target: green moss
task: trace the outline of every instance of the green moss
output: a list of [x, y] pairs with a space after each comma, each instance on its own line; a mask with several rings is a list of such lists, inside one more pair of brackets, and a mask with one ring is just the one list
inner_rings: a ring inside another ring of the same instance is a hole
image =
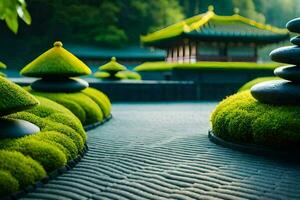
[[126, 75], [119, 72], [114, 75], [111, 75], [110, 73], [102, 71], [97, 71], [99, 72], [94, 73], [94, 77], [99, 78], [105, 80], [122, 80], [127, 79]]
[[239, 90], [239, 92], [249, 90], [255, 85], [262, 82], [272, 80], [278, 80], [282, 79], [278, 77], [273, 76], [275, 77], [263, 77], [257, 78], [253, 80], [248, 82], [242, 86]]
[[0, 101], [0, 116], [6, 115], [11, 113], [28, 109], [39, 104], [38, 100], [24, 90], [19, 86], [4, 78], [0, 76], [0, 94], [1, 92]]
[[142, 79], [139, 73], [132, 71], [126, 70], [128, 71], [122, 71], [117, 73], [116, 76], [120, 75], [125, 77], [125, 79], [134, 80], [140, 80]]
[[110, 72], [111, 71], [123, 71], [128, 69], [126, 67], [122, 65], [117, 62], [115, 57], [112, 57], [110, 62], [106, 63], [106, 64], [99, 67], [99, 70], [102, 71]]
[[157, 62], [146, 62], [136, 67], [134, 70], [138, 72], [157, 71], [170, 71], [174, 69], [177, 70], [270, 70], [270, 71], [282, 65], [283, 64], [273, 63], [263, 63], [241, 62], [208, 62], [186, 63], [177, 63]]
[[101, 109], [103, 113], [105, 118], [109, 117], [111, 114], [111, 103], [109, 99], [105, 94], [98, 90], [93, 88], [88, 88], [82, 91], [82, 93], [86, 94], [88, 96], [95, 102], [96, 102]]
[[0, 69], [6, 69], [6, 65], [2, 62], [0, 60]]
[[107, 72], [101, 71], [96, 72], [94, 73], [94, 77], [102, 79], [106, 79], [110, 77], [110, 74]]
[[300, 121], [299, 117], [300, 111], [300, 106], [274, 106], [260, 103], [252, 97], [249, 91], [245, 91], [229, 97], [221, 102], [216, 108], [211, 117], [211, 121], [213, 130], [216, 135], [228, 141], [251, 143], [273, 147], [278, 148], [286, 147], [291, 148], [299, 146], [300, 142], [300, 133], [299, 135]]
[[66, 156], [68, 161], [72, 160], [76, 158], [78, 154], [78, 150], [74, 142], [67, 136], [58, 132], [53, 131], [50, 131], [46, 132], [42, 132], [31, 137], [33, 138], [44, 142], [49, 143], [55, 146], [61, 150]]
[[81, 61], [72, 54], [66, 50], [62, 46], [61, 42], [54, 43], [54, 47], [44, 53], [30, 63], [21, 70], [21, 75], [32, 77], [74, 77], [78, 76], [91, 74], [91, 70]]
[[6, 74], [2, 72], [0, 72], [0, 76], [2, 77], [6, 77]]
[[1, 170], [0, 171], [0, 197], [3, 196], [4, 196], [17, 191], [19, 190], [19, 182], [11, 175], [9, 171]]
[[[26, 157], [22, 154], [18, 152], [14, 152], [2, 150], [0, 150], [0, 171], [4, 170], [9, 172], [18, 182], [20, 187], [22, 188], [28, 185], [32, 184], [46, 176], [46, 173], [39, 163], [32, 159], [28, 157]], [[1, 183], [2, 179], [0, 179]]]
[[29, 136], [30, 137], [25, 137], [18, 139], [5, 139], [0, 141], [0, 149], [20, 152], [25, 155], [28, 156], [37, 161], [43, 166], [46, 171], [52, 171], [56, 169], [65, 165], [66, 165], [67, 161], [66, 157], [63, 152], [53, 145], [45, 142], [36, 140], [32, 138]]
[[[32, 90], [30, 90], [31, 93], [35, 95], [45, 97], [51, 100], [61, 104], [69, 109], [76, 115], [78, 114], [78, 110], [71, 110], [75, 107], [70, 107], [70, 104], [65, 104], [63, 103], [67, 100], [73, 102], [80, 106], [84, 111], [85, 115], [85, 119], [81, 119], [82, 124], [86, 125], [95, 123], [103, 120], [103, 115], [101, 110], [97, 104], [89, 97], [83, 93], [82, 92], [72, 93], [50, 93], [36, 92]], [[78, 117], [82, 118], [82, 115]]]

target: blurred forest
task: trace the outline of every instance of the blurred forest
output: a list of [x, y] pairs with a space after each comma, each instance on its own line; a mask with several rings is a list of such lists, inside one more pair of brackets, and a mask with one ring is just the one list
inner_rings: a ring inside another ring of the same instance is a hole
[[234, 8], [238, 8], [241, 15], [251, 18], [264, 23], [283, 27], [287, 21], [300, 15], [300, 0], [27, 0], [27, 9], [31, 15], [32, 21], [31, 25], [27, 26], [24, 22], [20, 22], [18, 34], [15, 34], [6, 28], [5, 22], [0, 21], [0, 34], [1, 42], [0, 53], [1, 57], [13, 53], [21, 56], [30, 55], [47, 48], [55, 40], [61, 40], [67, 43], [85, 43], [110, 47], [118, 47], [126, 45], [139, 44], [139, 36], [166, 26], [185, 18], [201, 13], [206, 12], [209, 5], [214, 5], [216, 13], [220, 15], [232, 15]]

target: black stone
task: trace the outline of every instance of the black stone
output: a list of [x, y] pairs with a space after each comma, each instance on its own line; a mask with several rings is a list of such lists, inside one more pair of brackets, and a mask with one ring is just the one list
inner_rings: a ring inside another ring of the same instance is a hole
[[295, 64], [295, 65], [299, 64], [300, 66], [300, 47], [296, 46], [286, 46], [288, 47], [283, 47], [273, 50], [270, 54], [271, 59], [274, 61], [282, 63]]
[[289, 41], [295, 45], [300, 46], [300, 36], [295, 36], [297, 37], [294, 37]]
[[47, 92], [78, 92], [88, 87], [89, 85], [87, 81], [78, 78], [74, 78], [56, 79], [52, 79], [54, 78], [48, 79], [44, 79], [44, 78], [34, 82], [31, 84], [31, 88], [36, 91]]
[[300, 85], [289, 81], [283, 80], [277, 80], [275, 81], [268, 81], [261, 83], [257, 84], [251, 88], [251, 93], [254, 98], [263, 103], [278, 105], [300, 105]]
[[289, 80], [293, 82], [300, 82], [300, 64], [299, 66], [289, 65], [291, 66], [286, 66], [280, 67], [275, 69], [274, 72], [275, 75], [287, 80]]
[[296, 18], [288, 22], [286, 26], [289, 31], [291, 32], [300, 33], [300, 18]]
[[0, 139], [11, 138], [17, 138], [32, 134], [36, 133], [40, 131], [40, 128], [33, 124], [27, 121], [15, 119], [0, 118], [0, 125], [1, 129], [0, 134]]

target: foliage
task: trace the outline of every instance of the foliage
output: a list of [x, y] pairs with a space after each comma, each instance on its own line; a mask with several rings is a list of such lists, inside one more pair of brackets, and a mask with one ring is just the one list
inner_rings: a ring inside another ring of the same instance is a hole
[[5, 21], [10, 30], [14, 32], [15, 33], [17, 33], [18, 29], [18, 15], [26, 24], [30, 25], [31, 23], [31, 17], [26, 7], [27, 7], [25, 0], [1, 0], [0, 3], [0, 19]]
[[273, 76], [275, 77], [263, 77], [257, 78], [248, 82], [242, 86], [239, 90], [239, 92], [246, 91], [246, 90], [250, 90], [252, 87], [253, 86], [257, 84], [265, 81], [274, 80], [280, 79], [281, 78], [277, 77]]
[[0, 116], [6, 115], [15, 112], [28, 109], [39, 104], [39, 102], [31, 95], [27, 92], [25, 91], [19, 86], [4, 78], [0, 76], [0, 89], [1, 93], [0, 104]]
[[61, 42], [55, 42], [54, 47], [44, 53], [23, 68], [20, 73], [21, 75], [33, 77], [48, 77], [46, 78], [53, 77], [74, 77], [83, 75], [87, 75], [91, 73], [91, 71], [88, 66], [87, 66], [80, 60], [72, 54], [63, 48]]
[[268, 146], [276, 148], [295, 148], [299, 146], [300, 142], [300, 138], [299, 131], [300, 121], [298, 117], [300, 113], [300, 106], [276, 106], [260, 103], [252, 97], [249, 91], [244, 91], [229, 97], [222, 101], [215, 109], [211, 116], [212, 129], [216, 135], [225, 140], [242, 143], [251, 143]]
[[139, 72], [148, 71], [170, 71], [174, 69], [177, 70], [254, 70], [252, 69], [259, 70], [273, 70], [277, 67], [281, 65], [282, 64], [274, 63], [262, 63], [240, 62], [208, 62], [186, 63], [177, 63], [157, 62], [146, 62], [136, 67], [134, 70]]

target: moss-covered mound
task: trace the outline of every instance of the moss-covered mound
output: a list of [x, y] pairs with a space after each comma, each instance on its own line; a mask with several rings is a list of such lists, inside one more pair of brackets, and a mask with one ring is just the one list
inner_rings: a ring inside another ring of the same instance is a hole
[[45, 97], [62, 105], [69, 109], [79, 119], [83, 125], [87, 125], [103, 121], [106, 116], [107, 118], [110, 114], [110, 102], [106, 95], [96, 89], [88, 88], [79, 92], [71, 93], [56, 93], [36, 92], [29, 88], [25, 88], [32, 94], [38, 96]]
[[113, 71], [123, 71], [128, 69], [124, 66], [118, 63], [115, 57], [112, 57], [110, 62], [107, 63], [99, 67], [99, 70], [102, 71], [110, 72]]
[[216, 108], [211, 117], [212, 128], [215, 135], [227, 141], [242, 143], [255, 144], [276, 148], [299, 148], [300, 142], [300, 135], [299, 131], [300, 127], [300, 106], [276, 106], [260, 103], [252, 97], [249, 91], [244, 91], [229, 97], [222, 101]]
[[239, 92], [249, 90], [251, 89], [251, 87], [257, 84], [265, 81], [276, 80], [280, 80], [281, 78], [273, 76], [269, 76], [271, 77], [262, 77], [254, 79], [248, 82], [242, 86], [239, 90]]
[[0, 60], [0, 69], [5, 69], [6, 67], [6, 65], [2, 62]]
[[38, 105], [39, 102], [31, 95], [25, 91], [19, 86], [0, 76], [0, 83], [1, 81], [0, 88], [1, 93], [0, 96], [1, 99], [0, 104], [0, 116], [6, 115], [15, 112], [28, 109], [29, 108]]
[[9, 194], [25, 187], [45, 177], [47, 173], [65, 165], [69, 161], [77, 157], [78, 154], [83, 150], [86, 139], [86, 134], [79, 120], [75, 116], [74, 114], [64, 107], [48, 99], [36, 96], [36, 98], [41, 104], [25, 111], [11, 114], [5, 117], [13, 119], [20, 119], [28, 121], [38, 126], [41, 130], [40, 132], [24, 137], [12, 139], [4, 139], [0, 140], [0, 197]]
[[113, 76], [109, 73], [104, 71], [99, 71], [94, 73], [94, 77], [104, 80], [110, 80], [114, 79], [123, 80], [127, 79], [126, 75], [119, 72], [117, 73]]
[[53, 77], [74, 77], [78, 76], [91, 74], [91, 70], [80, 60], [72, 54], [63, 48], [61, 42], [55, 42], [54, 47], [44, 53], [30, 63], [21, 70], [21, 75], [32, 77], [48, 77], [46, 78]]

